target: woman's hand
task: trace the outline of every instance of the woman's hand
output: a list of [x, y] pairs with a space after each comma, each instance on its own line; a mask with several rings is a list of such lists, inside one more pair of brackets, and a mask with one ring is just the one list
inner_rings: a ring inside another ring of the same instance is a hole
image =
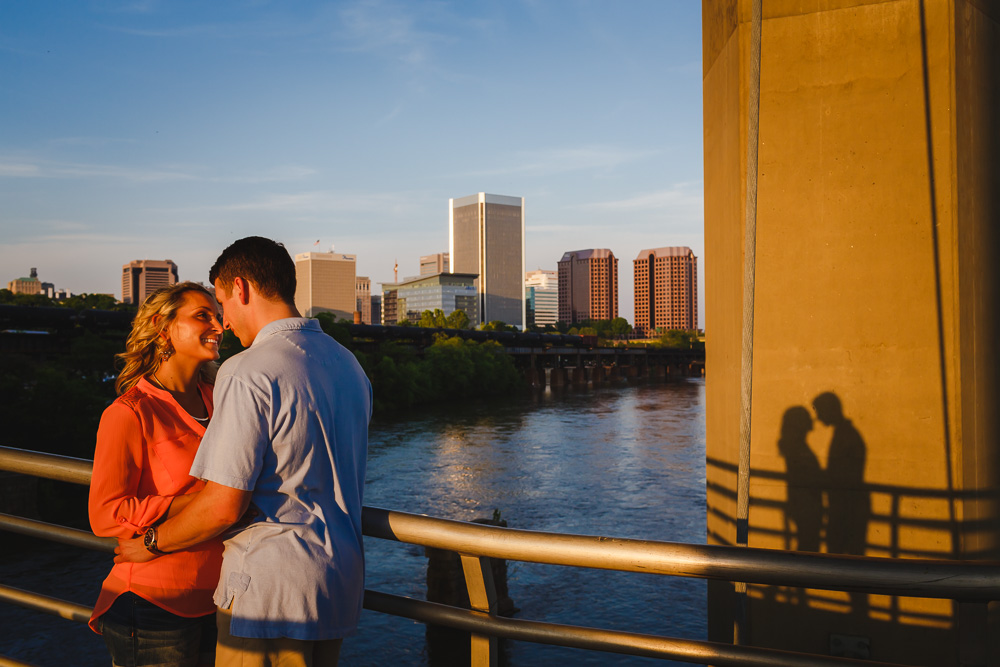
[[138, 563], [149, 562], [158, 556], [146, 549], [143, 535], [136, 538], [118, 538], [118, 545], [115, 549], [114, 563], [127, 563], [125, 562]]

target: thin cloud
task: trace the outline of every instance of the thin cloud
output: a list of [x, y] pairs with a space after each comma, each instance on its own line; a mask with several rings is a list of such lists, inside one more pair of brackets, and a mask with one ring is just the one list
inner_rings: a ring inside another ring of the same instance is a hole
[[0, 157], [0, 177], [66, 179], [74, 178], [119, 180], [133, 182], [162, 182], [193, 181], [239, 184], [253, 184], [297, 181], [306, 179], [318, 173], [314, 168], [298, 165], [280, 165], [257, 172], [222, 176], [208, 176], [206, 168], [192, 165], [165, 165], [155, 168], [148, 168], [85, 163], [60, 162], [37, 159], [17, 159]]
[[657, 155], [661, 151], [653, 150], [638, 150], [596, 145], [576, 148], [557, 148], [535, 151], [525, 151], [515, 154], [509, 166], [473, 172], [469, 175], [480, 177], [519, 174], [541, 175], [586, 170], [611, 170], [629, 163]]
[[686, 211], [703, 209], [703, 185], [699, 182], [687, 182], [676, 184], [667, 189], [637, 195], [629, 198], [611, 201], [586, 203], [578, 205], [577, 208], [596, 211], [663, 211], [680, 209]]

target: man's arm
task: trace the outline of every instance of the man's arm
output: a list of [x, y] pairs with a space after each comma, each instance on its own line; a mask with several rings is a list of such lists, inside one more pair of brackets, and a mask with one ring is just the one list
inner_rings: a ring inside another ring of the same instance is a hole
[[[187, 505], [179, 514], [167, 520], [157, 527], [157, 548], [164, 552], [173, 552], [193, 546], [218, 535], [238, 521], [249, 506], [252, 492], [237, 489], [207, 480], [205, 486]], [[145, 548], [143, 536], [132, 539], [121, 539], [115, 551], [115, 562], [145, 562], [157, 557]]]

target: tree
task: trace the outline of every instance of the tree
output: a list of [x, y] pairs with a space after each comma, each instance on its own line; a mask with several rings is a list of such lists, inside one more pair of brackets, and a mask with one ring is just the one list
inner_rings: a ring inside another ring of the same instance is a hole
[[626, 319], [621, 317], [617, 317], [612, 320], [610, 324], [610, 330], [613, 335], [624, 335], [632, 332], [633, 329]]
[[497, 332], [507, 331], [518, 332], [517, 328], [511, 325], [508, 325], [502, 321], [495, 320], [480, 325], [479, 329], [483, 331], [499, 331]]
[[454, 329], [468, 329], [470, 322], [470, 320], [467, 314], [462, 310], [459, 309], [452, 312], [446, 319], [446, 327]]
[[667, 331], [660, 336], [659, 344], [665, 347], [683, 349], [704, 349], [704, 343], [698, 339], [697, 332], [672, 329]]

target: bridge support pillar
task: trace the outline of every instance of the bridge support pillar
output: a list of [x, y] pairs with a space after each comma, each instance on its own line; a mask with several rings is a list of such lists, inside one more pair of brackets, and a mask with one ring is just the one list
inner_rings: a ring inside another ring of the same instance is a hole
[[605, 367], [600, 363], [591, 369], [591, 382], [595, 385], [605, 384], [605, 376], [606, 374]]
[[560, 367], [554, 367], [549, 370], [549, 386], [553, 388], [559, 388], [567, 386], [567, 369]]
[[[711, 379], [706, 382], [707, 533], [712, 544], [736, 544], [737, 526], [748, 526], [749, 546], [899, 557], [1000, 560], [1000, 332], [1000, 136], [996, 111], [1000, 106], [1000, 4], [978, 0], [764, 2], [760, 45], [759, 138], [748, 146], [752, 49], [750, 0], [703, 0], [705, 299]], [[893, 664], [960, 665], [960, 615], [951, 601], [859, 595], [843, 596], [841, 612], [834, 613], [810, 593], [754, 586], [747, 601], [748, 644], [819, 653], [830, 653], [830, 632], [864, 639], [875, 659]], [[749, 193], [756, 193], [753, 351], [743, 361], [744, 263]], [[741, 383], [750, 362], [753, 370], [749, 438], [749, 518], [737, 517], [737, 470], [741, 461]], [[730, 583], [709, 582], [708, 634], [711, 641], [732, 641], [735, 606]], [[1000, 665], [1000, 641], [990, 641], [983, 663]], [[1000, 627], [1000, 605], [990, 604], [988, 627]], [[756, 169], [746, 167], [753, 148], [758, 156]]]
[[587, 384], [586, 368], [581, 365], [570, 370], [573, 385], [578, 386], [586, 386]]

